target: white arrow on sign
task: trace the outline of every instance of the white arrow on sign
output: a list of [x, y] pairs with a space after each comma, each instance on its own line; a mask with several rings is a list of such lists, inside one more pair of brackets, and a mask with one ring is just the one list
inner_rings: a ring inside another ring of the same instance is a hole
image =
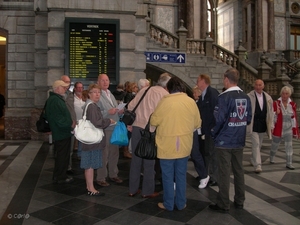
[[159, 60], [160, 56], [157, 54], [155, 54], [153, 58], [157, 61]]
[[177, 61], [178, 59], [180, 63], [181, 62], [184, 60], [184, 57], [181, 55], [180, 54], [177, 58]]
[[167, 60], [168, 60], [168, 56], [166, 55], [165, 54], [162, 58], [162, 59]]

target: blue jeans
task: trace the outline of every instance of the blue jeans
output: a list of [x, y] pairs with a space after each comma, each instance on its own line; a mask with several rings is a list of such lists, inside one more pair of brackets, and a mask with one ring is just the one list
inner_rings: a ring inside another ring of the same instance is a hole
[[[188, 157], [183, 158], [175, 159], [160, 159], [160, 164], [162, 172], [163, 193], [163, 204], [166, 209], [170, 211], [174, 210], [174, 205], [176, 205], [177, 209], [181, 210], [181, 209], [185, 208], [186, 200], [186, 177]], [[174, 190], [174, 181], [176, 184], [176, 190]]]

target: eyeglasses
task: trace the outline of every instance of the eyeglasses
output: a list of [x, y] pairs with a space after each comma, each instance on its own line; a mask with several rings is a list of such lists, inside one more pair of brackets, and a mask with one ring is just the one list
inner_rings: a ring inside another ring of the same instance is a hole
[[92, 91], [88, 93], [95, 94], [100, 94], [102, 92], [98, 91]]

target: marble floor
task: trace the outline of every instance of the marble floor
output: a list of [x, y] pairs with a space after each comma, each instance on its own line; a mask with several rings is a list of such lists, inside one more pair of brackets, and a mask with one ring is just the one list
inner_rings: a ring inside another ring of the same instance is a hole
[[[54, 161], [53, 154], [53, 146], [46, 142], [32, 141], [14, 141], [0, 140], [0, 219], [0, 225], [14, 224], [34, 225], [53, 224], [83, 224], [87, 225], [92, 224], [101, 225], [126, 224], [168, 224], [172, 225], [189, 224], [199, 224], [206, 225], [210, 224], [233, 225], [245, 224], [254, 225], [268, 224], [285, 225], [300, 225], [300, 141], [294, 140], [294, 165], [296, 169], [292, 171], [285, 168], [285, 156], [282, 144], [277, 155], [275, 164], [269, 164], [268, 153], [270, 145], [269, 139], [264, 141], [262, 150], [263, 168], [262, 174], [255, 174], [249, 162], [250, 158], [250, 148], [251, 144], [248, 139], [244, 151], [244, 162], [246, 190], [246, 200], [243, 209], [236, 209], [232, 206], [228, 214], [222, 214], [212, 211], [207, 206], [216, 200], [218, 187], [208, 187], [201, 190], [197, 188], [199, 182], [195, 179], [196, 173], [190, 161], [188, 165], [187, 182], [187, 206], [185, 210], [169, 212], [159, 209], [156, 204], [162, 200], [163, 190], [160, 185], [156, 185], [156, 191], [160, 192], [160, 196], [152, 199], [145, 199], [140, 196], [128, 197], [128, 178], [130, 159], [119, 158], [119, 176], [125, 180], [122, 184], [112, 184], [108, 187], [95, 186], [106, 195], [102, 197], [91, 197], [86, 195], [84, 177], [75, 153], [73, 160], [75, 173], [74, 177], [75, 181], [71, 184], [52, 184], [52, 173]], [[230, 195], [233, 202], [233, 179], [231, 179]]]

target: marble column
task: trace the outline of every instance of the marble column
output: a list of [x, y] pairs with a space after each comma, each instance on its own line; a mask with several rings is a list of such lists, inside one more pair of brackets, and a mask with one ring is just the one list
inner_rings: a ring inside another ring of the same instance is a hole
[[257, 0], [256, 5], [256, 23], [257, 27], [256, 32], [256, 50], [259, 51], [263, 51], [263, 25], [262, 20], [263, 22], [262, 11], [262, 0]]
[[208, 31], [208, 21], [207, 4], [207, 0], [200, 0], [200, 9], [201, 13], [200, 18], [200, 39], [205, 39]]
[[268, 52], [274, 52], [275, 50], [275, 31], [274, 14], [274, 0], [269, 0], [268, 3]]
[[187, 3], [186, 10], [187, 19], [186, 26], [188, 31], [187, 36], [187, 38], [194, 38], [194, 0], [186, 0], [186, 5]]

